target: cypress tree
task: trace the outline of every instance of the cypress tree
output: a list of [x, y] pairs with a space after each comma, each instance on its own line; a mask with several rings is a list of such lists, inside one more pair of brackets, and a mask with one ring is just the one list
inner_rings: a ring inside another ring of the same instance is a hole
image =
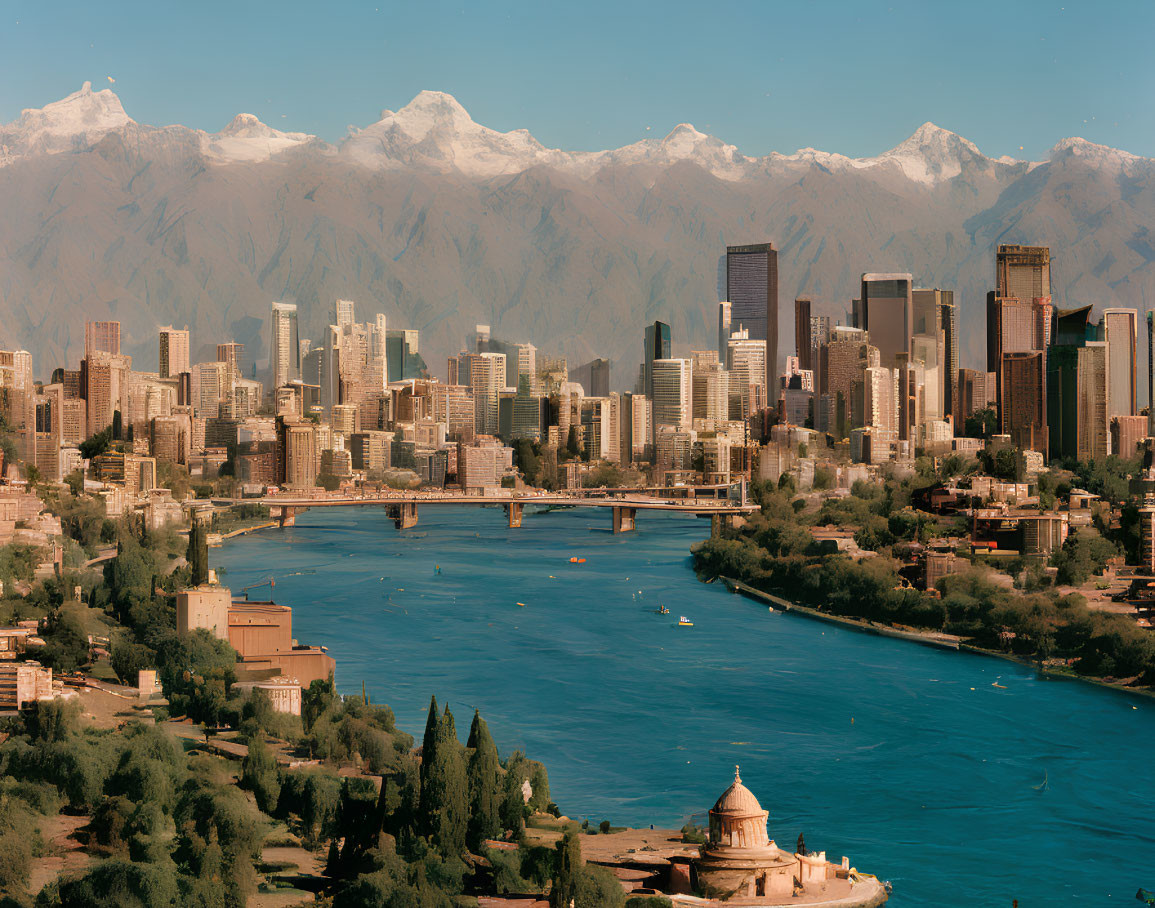
[[584, 863], [582, 857], [580, 841], [572, 831], [566, 831], [562, 840], [557, 845], [556, 870], [551, 889], [549, 901], [551, 908], [569, 908], [576, 895], [578, 879]]
[[209, 564], [206, 527], [194, 518], [190, 528], [188, 549], [186, 557], [190, 565], [192, 573], [190, 584], [195, 587], [208, 582], [208, 576]]
[[469, 823], [467, 829], [467, 845], [476, 852], [484, 839], [500, 835], [501, 829], [500, 814], [501, 794], [498, 773], [499, 762], [496, 747], [485, 722], [476, 710], [470, 733], [468, 747], [470, 751], [467, 776], [469, 795]]
[[433, 806], [430, 799], [432, 793], [429, 784], [430, 770], [435, 760], [437, 732], [440, 720], [435, 696], [431, 696], [430, 706], [422, 744], [420, 771], [420, 796], [419, 801], [418, 832], [422, 835], [431, 835]]
[[426, 799], [431, 843], [445, 856], [458, 856], [464, 851], [469, 815], [469, 797], [464, 749], [458, 740], [453, 717], [447, 706], [437, 726], [435, 734], [435, 751], [422, 792]]

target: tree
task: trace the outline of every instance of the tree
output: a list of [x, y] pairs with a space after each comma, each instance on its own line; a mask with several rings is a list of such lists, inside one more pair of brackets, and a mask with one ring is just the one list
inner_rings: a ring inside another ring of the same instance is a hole
[[311, 731], [316, 721], [332, 707], [339, 702], [336, 693], [332, 676], [325, 680], [314, 679], [302, 694], [302, 711], [301, 715], [304, 731], [307, 733]]
[[96, 433], [78, 445], [82, 459], [89, 460], [107, 451], [112, 441], [112, 427], [107, 428]]
[[192, 569], [191, 585], [195, 587], [208, 582], [209, 563], [207, 539], [207, 527], [194, 518], [189, 533], [188, 548], [186, 558]]
[[469, 814], [469, 797], [464, 749], [458, 740], [454, 720], [447, 706], [436, 726], [433, 755], [428, 767], [422, 789], [422, 814], [423, 824], [432, 843], [444, 856], [458, 856], [464, 851]]
[[977, 411], [966, 417], [963, 425], [964, 429], [963, 433], [966, 437], [977, 438], [990, 438], [997, 429], [997, 412], [992, 408], [988, 407]]
[[242, 763], [241, 787], [253, 791], [259, 808], [266, 813], [271, 814], [275, 811], [281, 788], [276, 762], [265, 743], [262, 736], [256, 736], [249, 742], [248, 751]]
[[579, 837], [571, 830], [567, 830], [556, 847], [555, 870], [549, 900], [550, 908], [569, 908], [577, 895], [578, 879], [584, 864]]
[[470, 754], [468, 766], [469, 822], [467, 832], [467, 843], [472, 850], [478, 851], [484, 839], [498, 836], [501, 831], [500, 810], [501, 792], [499, 784], [499, 763], [497, 750], [486, 723], [476, 710], [467, 745]]

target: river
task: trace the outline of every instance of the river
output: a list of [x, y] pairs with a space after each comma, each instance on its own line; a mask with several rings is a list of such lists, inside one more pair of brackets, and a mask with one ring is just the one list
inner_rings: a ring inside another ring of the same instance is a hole
[[[450, 705], [463, 736], [476, 706], [487, 720], [503, 755], [516, 747], [547, 764], [553, 798], [567, 815], [632, 825], [680, 826], [692, 815], [703, 816], [740, 766], [743, 780], [770, 813], [770, 836], [789, 849], [802, 831], [808, 846], [893, 882], [892, 906], [991, 906], [1131, 903], [1140, 884], [1155, 889], [1155, 770], [1155, 702], [1071, 681], [1048, 680], [1017, 664], [872, 636], [781, 613], [694, 578], [688, 548], [709, 533], [708, 521], [639, 511], [638, 532], [613, 536], [608, 511], [580, 509], [530, 514], [520, 529], [508, 529], [501, 508], [424, 507], [416, 528], [399, 533], [379, 508], [325, 508], [303, 513], [294, 528], [265, 530], [230, 541], [210, 556], [234, 591], [272, 575], [275, 601], [294, 607], [294, 636], [303, 643], [326, 645], [337, 661], [337, 687], [392, 705], [401, 726], [420, 738], [431, 693]], [[695, 626], [675, 626], [683, 613]]]

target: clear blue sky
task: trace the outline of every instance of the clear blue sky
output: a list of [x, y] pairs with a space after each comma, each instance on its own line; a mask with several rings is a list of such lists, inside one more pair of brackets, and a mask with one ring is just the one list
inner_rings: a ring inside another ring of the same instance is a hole
[[1155, 158], [1155, 1], [973, 2], [634, 2], [340, 2], [63, 2], [0, 0], [0, 123], [65, 95], [85, 81], [117, 91], [130, 117], [151, 124], [179, 123], [216, 132], [239, 111], [253, 112], [270, 125], [340, 140], [349, 124], [367, 126], [386, 108], [398, 109], [425, 87], [454, 94], [478, 122], [503, 131], [524, 126], [546, 145], [572, 149], [605, 149], [663, 133], [684, 120], [755, 155], [809, 146], [863, 157], [894, 146], [927, 119], [968, 137], [987, 154], [1039, 158], [1060, 138], [1075, 135]]

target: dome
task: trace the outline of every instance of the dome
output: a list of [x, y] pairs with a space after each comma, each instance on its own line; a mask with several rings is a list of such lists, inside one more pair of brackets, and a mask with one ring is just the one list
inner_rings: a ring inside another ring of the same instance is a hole
[[765, 814], [753, 793], [742, 784], [739, 773], [739, 767], [735, 766], [735, 780], [718, 799], [711, 813], [717, 814], [725, 814], [733, 816], [748, 817], [759, 816]]

